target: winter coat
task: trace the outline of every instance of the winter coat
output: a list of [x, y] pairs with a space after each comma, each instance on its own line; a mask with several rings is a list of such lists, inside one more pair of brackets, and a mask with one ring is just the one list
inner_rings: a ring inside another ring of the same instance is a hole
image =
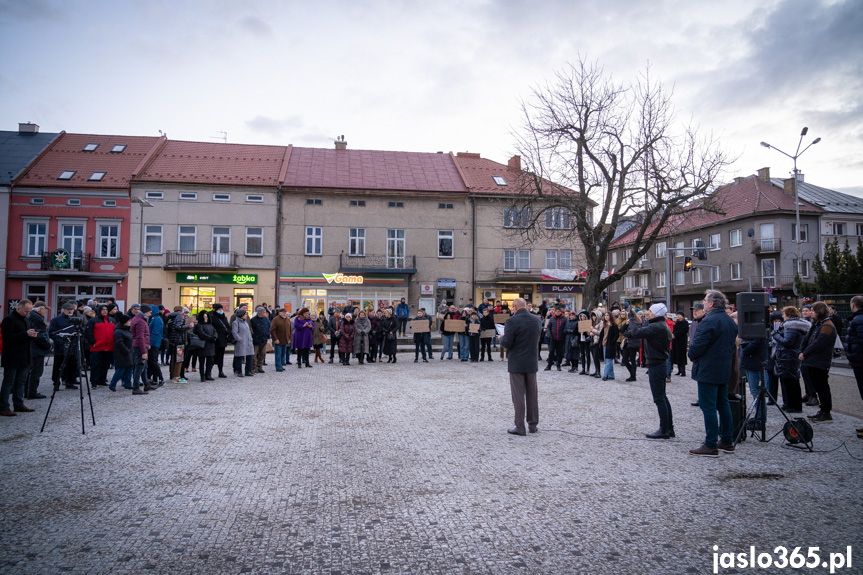
[[804, 357], [802, 365], [808, 367], [825, 370], [829, 370], [832, 365], [832, 361], [833, 349], [837, 335], [836, 329], [829, 317], [814, 323], [808, 344], [802, 351]]
[[324, 344], [324, 338], [326, 330], [326, 322], [319, 316], [315, 321], [315, 326], [313, 330], [313, 345], [316, 346]]
[[729, 383], [732, 375], [733, 363], [736, 363], [735, 356], [736, 340], [738, 329], [733, 319], [726, 313], [725, 309], [713, 309], [701, 320], [697, 333], [689, 349], [688, 356], [694, 363], [692, 370], [692, 376], [697, 382], [715, 385], [724, 385]]
[[[459, 319], [460, 315], [456, 312], [448, 311], [444, 313], [443, 318], [440, 323], [440, 331], [443, 336], [448, 336], [453, 335], [457, 332], [447, 331], [444, 328], [447, 319]], [[382, 321], [386, 318], [382, 318], [381, 321]]]
[[790, 318], [774, 333], [773, 340], [776, 344], [775, 351], [775, 373], [780, 377], [799, 379], [800, 375], [800, 364], [799, 355], [803, 341], [811, 326], [810, 322], [801, 318]]
[[644, 340], [644, 354], [647, 366], [649, 367], [667, 362], [669, 355], [669, 343], [671, 339], [671, 333], [667, 325], [662, 317], [655, 317], [647, 321], [640, 324], [634, 321], [634, 311], [629, 311], [630, 322], [627, 331], [627, 336], [633, 339]]
[[269, 340], [271, 323], [267, 315], [261, 316], [256, 314], [250, 321], [250, 327], [252, 335], [253, 345], [258, 346], [265, 346]]
[[752, 340], [742, 340], [739, 346], [739, 357], [740, 359], [739, 368], [746, 371], [760, 371], [761, 367], [761, 362], [764, 356], [764, 339], [754, 339]]
[[465, 334], [469, 337], [475, 337], [479, 338], [479, 332], [473, 333], [470, 330], [471, 324], [480, 325], [480, 321], [479, 318], [474, 319], [472, 318], [465, 322]]
[[565, 340], [566, 336], [566, 327], [567, 321], [565, 317], [561, 315], [560, 317], [552, 316], [549, 320], [546, 329], [550, 340], [558, 341]]
[[54, 344], [54, 353], [55, 357], [65, 355], [65, 339], [60, 337], [59, 333], [68, 334], [73, 333], [72, 325], [67, 315], [61, 312], [61, 314], [53, 318], [50, 322], [48, 328], [48, 332]]
[[87, 322], [85, 329], [85, 338], [90, 346], [91, 352], [114, 351], [114, 341], [113, 334], [116, 324], [115, 320], [109, 315], [102, 317], [101, 310], [106, 306], [97, 306], [96, 311], [96, 316]]
[[629, 330], [631, 326], [636, 325], [636, 323], [632, 320], [628, 321], [630, 322], [624, 323], [621, 327], [621, 332], [624, 337], [624, 346], [628, 349], [633, 349], [638, 350], [641, 346], [641, 340], [637, 338], [630, 336]]
[[406, 319], [410, 317], [410, 306], [404, 302], [400, 302], [396, 307], [396, 317], [402, 319], [402, 318]]
[[371, 323], [368, 317], [358, 317], [354, 322], [355, 332], [353, 342], [353, 353], [358, 355], [370, 353], [370, 343], [369, 336], [371, 329]]
[[614, 322], [603, 328], [608, 332], [603, 334], [605, 340], [604, 355], [604, 359], [613, 359], [617, 357], [617, 340], [619, 336], [619, 328]]
[[681, 321], [675, 321], [672, 331], [671, 354], [673, 364], [678, 365], [685, 364], [687, 360], [686, 354], [689, 341], [689, 324], [685, 319]]
[[185, 318], [182, 311], [177, 311], [168, 315], [166, 323], [166, 330], [168, 335], [169, 343], [176, 346], [186, 344], [186, 335], [190, 328], [185, 322]]
[[506, 321], [504, 334], [500, 339], [500, 345], [508, 350], [507, 359], [507, 368], [509, 373], [536, 373], [538, 369], [538, 356], [537, 352], [542, 325], [541, 319], [521, 308]]
[[224, 348], [228, 345], [228, 334], [231, 333], [231, 326], [226, 316], [222, 312], [221, 314], [216, 311], [213, 311], [210, 316], [211, 322], [217, 334], [217, 340], [215, 344], [217, 347]]
[[160, 349], [164, 331], [164, 322], [158, 313], [155, 313], [151, 318], [149, 323], [150, 335], [150, 348]]
[[858, 367], [863, 365], [863, 310], [855, 312], [851, 315], [845, 338], [844, 347], [849, 364], [853, 367]]
[[254, 345], [252, 339], [251, 330], [247, 321], [237, 317], [231, 325], [232, 333], [235, 340], [234, 349], [234, 357], [240, 357], [254, 355]]
[[150, 336], [149, 327], [143, 313], [139, 312], [132, 319], [130, 328], [133, 340], [132, 345], [133, 349], [137, 350], [142, 355], [147, 354], [149, 348]]
[[114, 364], [115, 368], [127, 368], [133, 366], [133, 354], [132, 350], [133, 342], [133, 337], [129, 326], [121, 325], [117, 325], [113, 332], [114, 344]]
[[211, 357], [215, 355], [215, 346], [218, 339], [218, 335], [214, 326], [210, 323], [198, 322], [194, 328], [194, 332], [200, 339], [204, 341], [204, 347], [197, 351], [197, 355], [204, 357]]
[[354, 348], [353, 342], [354, 342], [355, 331], [354, 319], [349, 320], [344, 320], [341, 327], [341, 337], [339, 338], [338, 345], [339, 353], [352, 353]]
[[[420, 332], [418, 333], [413, 333], [413, 336], [412, 336], [414, 344], [425, 344], [430, 341], [431, 336], [430, 332]], [[431, 316], [426, 315], [422, 317], [417, 316], [417, 317], [412, 318], [412, 321], [427, 321], [431, 327]]]
[[26, 318], [15, 309], [0, 322], [0, 331], [2, 335], [3, 346], [2, 353], [2, 368], [28, 368], [30, 364], [30, 346], [32, 338], [26, 333], [31, 327]]
[[51, 341], [48, 335], [47, 326], [43, 316], [38, 312], [33, 309], [27, 317], [27, 321], [30, 327], [36, 330], [38, 335], [35, 339], [28, 337], [29, 341], [31, 357], [45, 357], [50, 354], [50, 349]]
[[490, 312], [489, 315], [480, 317], [480, 326], [481, 331], [491, 330], [495, 330], [494, 318]]
[[[395, 317], [388, 317], [384, 316], [380, 322], [383, 335], [383, 355], [395, 355], [397, 352], [397, 337], [399, 326], [399, 320]], [[390, 339], [390, 334], [394, 336]]]
[[277, 315], [272, 321], [270, 325], [270, 335], [273, 341], [273, 345], [290, 345], [292, 340], [293, 334], [292, 320], [288, 317], [281, 317], [281, 315]]
[[379, 343], [380, 337], [380, 321], [375, 314], [369, 314], [368, 318], [370, 322], [371, 326], [371, 330], [369, 336], [370, 346], [375, 346]]
[[294, 332], [292, 346], [295, 349], [311, 349], [313, 345], [313, 337], [314, 323], [309, 319], [305, 319], [299, 316], [296, 316], [293, 321]]

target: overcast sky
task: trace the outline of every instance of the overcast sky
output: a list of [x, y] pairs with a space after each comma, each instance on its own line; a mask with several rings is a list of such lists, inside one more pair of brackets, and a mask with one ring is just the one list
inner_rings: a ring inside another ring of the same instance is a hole
[[763, 140], [793, 154], [803, 125], [810, 128], [804, 144], [819, 136], [823, 141], [806, 152], [797, 163], [810, 183], [863, 196], [863, 2], [856, 0], [728, 0], [709, 2], [674, 0], [392, 2], [358, 0], [341, 2], [148, 0], [144, 2], [104, 1], [0, 0], [0, 129], [15, 130], [18, 122], [37, 122], [42, 130], [156, 136], [161, 129], [172, 139], [219, 141], [223, 130], [229, 142], [329, 147], [336, 136], [345, 134], [349, 148], [415, 151], [471, 151], [504, 163], [514, 152], [513, 130], [520, 124], [519, 99], [529, 97], [531, 88], [580, 55], [599, 62], [616, 80], [631, 81], [649, 62], [652, 76], [673, 88], [678, 117], [716, 135], [738, 160], [727, 176], [748, 175], [767, 165], [776, 177], [789, 177], [792, 160], [758, 145]]

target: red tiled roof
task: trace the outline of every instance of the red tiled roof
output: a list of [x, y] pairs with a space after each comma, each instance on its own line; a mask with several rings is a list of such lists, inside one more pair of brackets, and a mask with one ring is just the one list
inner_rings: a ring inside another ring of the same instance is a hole
[[[128, 188], [131, 175], [154, 148], [161, 138], [154, 137], [79, 134], [66, 133], [61, 135], [39, 160], [20, 178], [16, 185], [21, 186], [75, 188]], [[58, 180], [58, 175], [67, 170], [76, 172], [70, 180]], [[96, 172], [107, 172], [101, 181], [88, 181], [92, 174]], [[123, 143], [126, 147], [121, 153], [111, 153], [112, 147]], [[99, 144], [95, 151], [89, 152], [82, 151], [88, 143]]]
[[450, 154], [407, 152], [293, 147], [290, 156], [290, 160], [283, 185], [294, 187], [444, 192], [467, 192], [466, 188]]
[[[670, 217], [661, 235], [665, 235], [672, 230], [677, 234], [714, 225], [718, 223], [762, 212], [781, 211], [795, 211], [795, 198], [787, 194], [782, 189], [760, 180], [753, 175], [738, 183], [729, 184], [716, 190], [714, 198], [716, 208], [725, 213], [717, 213], [702, 211], [691, 212], [685, 216]], [[641, 226], [636, 226], [613, 242], [611, 246], [624, 245], [633, 242]], [[821, 209], [801, 199], [800, 204], [800, 212], [820, 213]], [[645, 233], [646, 237], [656, 226], [651, 226]]]
[[181, 141], [168, 141], [134, 180], [144, 182], [160, 182], [251, 186], [278, 186], [282, 165], [288, 148], [284, 146], [273, 146]]
[[[491, 194], [496, 195], [521, 193], [518, 184], [521, 174], [521, 170], [482, 157], [477, 153], [460, 152], [455, 156], [455, 160], [466, 180], [472, 194]], [[503, 178], [507, 185], [499, 185], [494, 180], [495, 175]]]

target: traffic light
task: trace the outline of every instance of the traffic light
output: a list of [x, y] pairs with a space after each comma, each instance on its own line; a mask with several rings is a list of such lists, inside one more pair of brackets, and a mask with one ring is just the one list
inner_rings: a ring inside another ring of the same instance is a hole
[[693, 266], [692, 259], [691, 257], [687, 256], [685, 256], [684, 261], [684, 271], [687, 272], [691, 271]]

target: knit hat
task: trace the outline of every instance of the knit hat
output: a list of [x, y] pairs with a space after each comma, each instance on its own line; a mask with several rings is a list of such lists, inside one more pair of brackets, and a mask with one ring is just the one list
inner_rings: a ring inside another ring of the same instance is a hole
[[93, 311], [93, 310], [91, 307], [87, 306], [85, 306], [82, 311], [86, 314], [87, 313]]
[[144, 304], [140, 306], [140, 311], [143, 313], [147, 313], [152, 311], [152, 310], [151, 306], [147, 304]]
[[131, 317], [127, 315], [120, 313], [118, 313], [114, 318], [117, 323], [117, 325], [123, 325], [131, 319]]
[[219, 303], [215, 303], [212, 308], [214, 312], [218, 310], [223, 309], [223, 305]]
[[136, 308], [141, 308], [141, 304], [139, 303], [133, 303], [129, 308], [130, 310]]
[[652, 305], [649, 309], [656, 317], [664, 317], [668, 313], [668, 309], [664, 303], [657, 303]]
[[352, 314], [350, 313], [348, 313], [344, 316], [346, 320], [348, 320], [352, 319]]

